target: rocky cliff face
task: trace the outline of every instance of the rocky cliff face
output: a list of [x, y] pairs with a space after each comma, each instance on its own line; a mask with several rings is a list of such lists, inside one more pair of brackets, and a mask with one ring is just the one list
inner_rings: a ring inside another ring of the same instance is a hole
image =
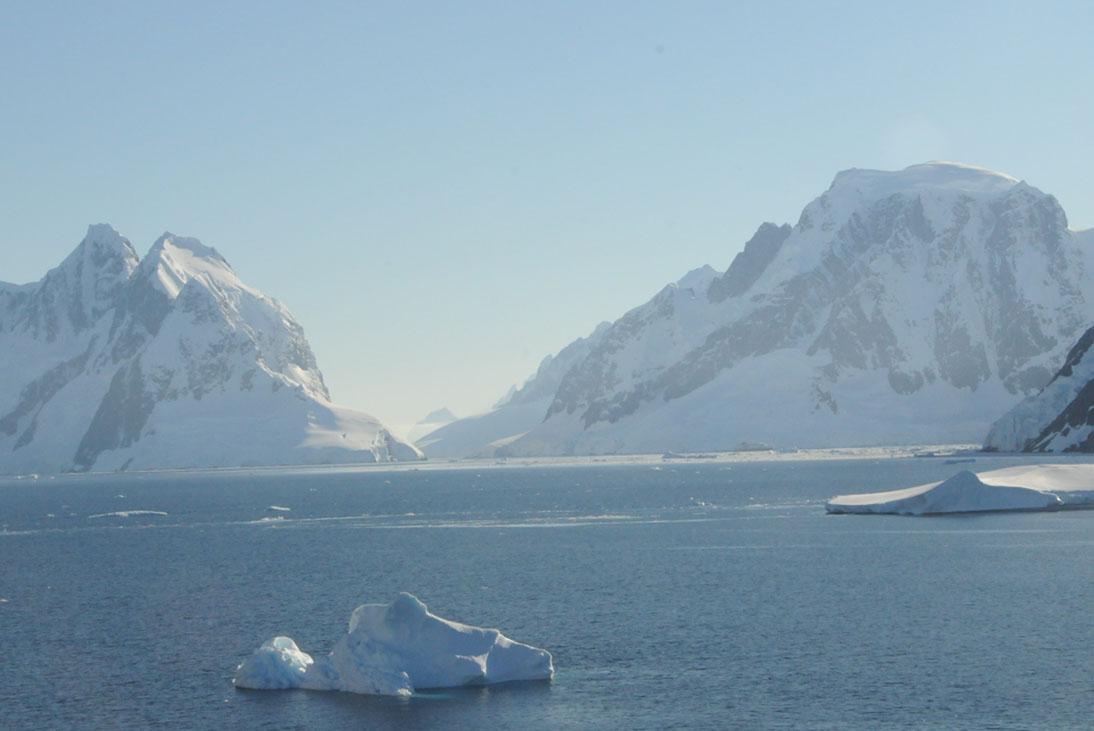
[[334, 406], [301, 327], [281, 304], [243, 283], [220, 254], [196, 240], [164, 234], [141, 261], [128, 241], [107, 225], [92, 226], [76, 250], [38, 283], [20, 286], [0, 285], [0, 365], [8, 375], [0, 389], [0, 471], [9, 473], [134, 468], [196, 467], [367, 461], [421, 458], [417, 450], [395, 438], [374, 418]]
[[611, 324], [561, 379], [542, 422], [504, 447], [509, 454], [555, 454], [730, 449], [745, 441], [792, 447], [979, 440], [992, 419], [1048, 382], [1058, 362], [1094, 314], [1089, 294], [1091, 241], [1068, 229], [1065, 213], [1053, 197], [1006, 175], [957, 163], [931, 163], [891, 172], [852, 169], [838, 174], [829, 189], [805, 208], [794, 227], [764, 224], [723, 275], [701, 269]]

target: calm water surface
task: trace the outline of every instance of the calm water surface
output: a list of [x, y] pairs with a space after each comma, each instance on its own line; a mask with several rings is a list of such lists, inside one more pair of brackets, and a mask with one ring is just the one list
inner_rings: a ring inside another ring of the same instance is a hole
[[[0, 483], [0, 638], [0, 726], [7, 728], [221, 728], [700, 728], [1089, 728], [1094, 709], [1094, 511], [925, 518], [825, 516], [822, 501], [834, 493], [895, 488], [940, 479], [966, 467], [931, 458], [875, 461], [517, 468], [470, 470], [280, 472], [87, 477]], [[262, 641], [286, 633], [312, 654], [328, 652], [357, 603], [390, 601], [399, 590], [413, 591], [441, 616], [501, 629], [510, 637], [552, 650], [557, 670], [555, 681], [430, 693], [406, 700], [301, 691], [236, 691], [230, 683], [234, 667]], [[1014, 459], [980, 459], [975, 469], [1013, 465]], [[135, 509], [167, 514], [106, 515]]]

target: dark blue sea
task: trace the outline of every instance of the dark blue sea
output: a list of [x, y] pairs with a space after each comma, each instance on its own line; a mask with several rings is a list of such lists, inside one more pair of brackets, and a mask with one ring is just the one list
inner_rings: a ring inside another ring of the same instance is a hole
[[[1094, 717], [1094, 511], [939, 517], [826, 516], [822, 501], [836, 493], [889, 489], [942, 479], [963, 468], [985, 469], [1016, 464], [1009, 458], [979, 458], [976, 465], [924, 459], [451, 469], [278, 471], [63, 477], [0, 482], [0, 722], [4, 729], [79, 728], [421, 728], [1090, 729]], [[499, 628], [512, 638], [551, 650], [557, 671], [554, 681], [431, 692], [407, 700], [305, 691], [238, 691], [231, 684], [234, 667], [267, 638], [286, 633], [312, 655], [328, 652], [356, 604], [391, 601], [401, 590], [413, 592], [442, 617]]]

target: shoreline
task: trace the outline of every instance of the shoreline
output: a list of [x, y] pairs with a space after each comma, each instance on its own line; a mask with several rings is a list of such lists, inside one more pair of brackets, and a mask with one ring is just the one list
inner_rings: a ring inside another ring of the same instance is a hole
[[0, 486], [48, 481], [114, 478], [121, 479], [166, 476], [216, 475], [231, 476], [277, 474], [392, 473], [414, 471], [432, 472], [466, 470], [537, 468], [555, 469], [589, 467], [665, 466], [762, 463], [907, 459], [915, 458], [936, 460], [1023, 459], [1031, 462], [1083, 460], [1094, 456], [1080, 453], [1057, 453], [985, 452], [976, 444], [924, 444], [885, 446], [715, 452], [525, 457], [493, 458], [444, 459], [400, 462], [278, 465], [246, 467], [203, 467], [91, 472], [43, 473], [19, 475], [0, 475]]

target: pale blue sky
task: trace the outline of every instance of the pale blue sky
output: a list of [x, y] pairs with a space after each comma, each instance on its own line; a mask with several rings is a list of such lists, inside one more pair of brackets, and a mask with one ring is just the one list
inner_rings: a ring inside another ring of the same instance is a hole
[[1004, 170], [1058, 196], [1076, 229], [1094, 226], [1094, 49], [1094, 2], [750, 3], [410, 3], [0, 2], [0, 280], [34, 281], [78, 243], [88, 222], [110, 221], [143, 252], [163, 229], [200, 238], [221, 251], [247, 282], [286, 302], [305, 327], [336, 400], [402, 426], [444, 403], [462, 414], [484, 407], [533, 370], [541, 357], [648, 298], [666, 283], [705, 262], [723, 270], [761, 221], [795, 222], [802, 206], [825, 189], [836, 171], [850, 167], [894, 168], [931, 159], [954, 159]]

